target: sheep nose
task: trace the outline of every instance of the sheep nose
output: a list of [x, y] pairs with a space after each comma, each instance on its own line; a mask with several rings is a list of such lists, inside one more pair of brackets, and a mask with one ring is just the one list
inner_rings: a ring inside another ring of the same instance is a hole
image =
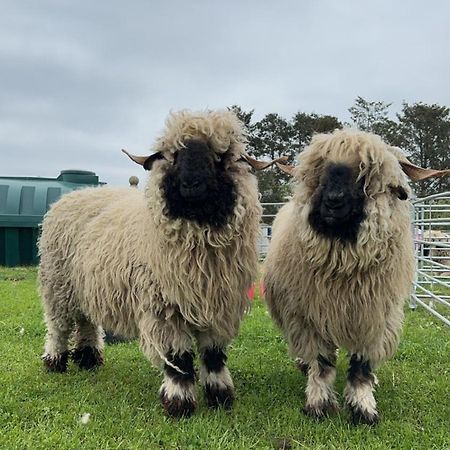
[[191, 178], [187, 177], [189, 178], [182, 179], [180, 185], [180, 193], [182, 197], [191, 199], [200, 197], [204, 195], [207, 189], [207, 186], [204, 180], [200, 178]]
[[325, 197], [325, 202], [327, 207], [332, 208], [338, 208], [344, 205], [344, 192], [340, 191], [332, 191], [327, 193]]
[[190, 181], [183, 180], [181, 184], [184, 189], [188, 189], [190, 190], [199, 188], [200, 184], [201, 183], [197, 180], [188, 180]]

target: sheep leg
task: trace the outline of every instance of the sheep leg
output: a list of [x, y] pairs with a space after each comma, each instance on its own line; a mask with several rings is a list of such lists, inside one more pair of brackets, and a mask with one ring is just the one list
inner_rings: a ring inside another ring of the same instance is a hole
[[306, 376], [308, 375], [309, 367], [308, 363], [306, 363], [304, 359], [299, 357], [300, 358], [296, 358], [295, 362], [297, 366], [298, 369]]
[[195, 397], [195, 385], [194, 354], [189, 351], [177, 354], [169, 353], [166, 357], [167, 361], [164, 365], [164, 380], [160, 390], [160, 399], [166, 414], [172, 417], [189, 417], [194, 411], [197, 405]]
[[57, 276], [51, 276], [51, 274], [64, 273], [63, 267], [60, 267], [60, 258], [56, 262], [42, 254], [39, 272], [39, 281], [44, 310], [44, 315], [47, 331], [42, 359], [45, 367], [49, 372], [57, 372], [61, 373], [67, 370], [68, 359], [70, 354], [69, 349], [69, 339], [74, 327], [74, 323], [77, 313], [77, 303], [74, 297], [71, 285]]
[[226, 409], [231, 409], [235, 397], [234, 390], [234, 385], [229, 370], [225, 364], [227, 357], [223, 349], [215, 346], [204, 349], [201, 355], [200, 382], [202, 384], [208, 406], [214, 408], [222, 407]]
[[103, 348], [104, 344], [103, 339], [103, 330], [85, 317], [83, 317], [76, 321], [76, 326], [73, 338], [74, 338], [74, 349], [71, 354], [73, 361], [82, 369], [91, 370], [103, 365]]
[[226, 346], [226, 342], [222, 339], [218, 338], [214, 333], [205, 332], [197, 334], [198, 345], [201, 357], [200, 362], [200, 382], [203, 388], [206, 400], [209, 407], [214, 408], [222, 407], [226, 409], [231, 409], [235, 397], [233, 380], [226, 364], [227, 356], [225, 352]]
[[319, 354], [315, 360], [308, 362], [308, 378], [306, 390], [306, 394], [307, 402], [302, 411], [307, 415], [313, 418], [318, 419], [322, 418], [338, 410], [338, 405], [333, 387], [336, 376], [336, 352], [329, 352], [326, 357]]
[[144, 315], [139, 325], [141, 349], [149, 360], [163, 368], [164, 374], [164, 379], [160, 389], [160, 400], [166, 414], [172, 417], [187, 417], [191, 415], [197, 406], [195, 388], [194, 354], [192, 350], [192, 335], [187, 323], [181, 315], [175, 312], [169, 316], [168, 312], [156, 314], [150, 312]]
[[57, 372], [62, 373], [67, 370], [68, 356], [69, 356], [68, 345], [69, 338], [72, 330], [72, 324], [62, 320], [51, 319], [46, 315], [47, 333], [44, 354], [42, 355], [42, 359], [46, 368], [49, 372]]
[[376, 377], [372, 372], [370, 362], [357, 354], [353, 354], [350, 360], [350, 364], [348, 372], [347, 383], [344, 393], [345, 401], [351, 413], [353, 424], [363, 423], [373, 425], [379, 421], [379, 416], [376, 407], [376, 402], [374, 396], [374, 388], [376, 384]]

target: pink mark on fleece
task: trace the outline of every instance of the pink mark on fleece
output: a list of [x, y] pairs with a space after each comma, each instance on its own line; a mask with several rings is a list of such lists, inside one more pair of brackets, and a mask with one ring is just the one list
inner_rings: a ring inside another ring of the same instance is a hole
[[247, 292], [247, 297], [248, 295], [249, 300], [253, 301], [253, 300], [255, 296], [256, 289], [256, 285], [254, 282], [250, 287]]

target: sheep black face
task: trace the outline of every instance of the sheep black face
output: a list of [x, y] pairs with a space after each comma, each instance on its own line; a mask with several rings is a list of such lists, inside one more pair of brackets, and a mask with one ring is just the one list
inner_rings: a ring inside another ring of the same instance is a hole
[[212, 151], [206, 143], [199, 141], [189, 141], [185, 147], [176, 153], [173, 166], [169, 168], [163, 180], [163, 187], [167, 208], [167, 215], [172, 218], [181, 218], [195, 221], [201, 225], [208, 225], [219, 228], [225, 225], [235, 206], [235, 187], [233, 181], [225, 169], [224, 160], [225, 156], [221, 157]]
[[309, 217], [309, 223], [317, 232], [327, 237], [339, 239], [343, 242], [356, 242], [357, 236], [361, 222], [364, 220], [365, 216], [364, 212], [365, 196], [363, 189], [363, 180], [357, 180], [353, 171], [350, 167], [343, 164], [332, 163], [326, 167], [320, 179], [320, 182], [312, 198], [312, 205]]

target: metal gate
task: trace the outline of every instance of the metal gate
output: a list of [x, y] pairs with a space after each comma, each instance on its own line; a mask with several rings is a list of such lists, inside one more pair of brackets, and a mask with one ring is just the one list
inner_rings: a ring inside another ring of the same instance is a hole
[[[446, 324], [450, 325], [450, 201], [450, 192], [445, 192], [427, 197], [413, 200], [412, 220], [414, 235], [414, 243], [416, 254], [417, 269], [410, 300], [410, 308], [415, 309], [419, 304]], [[285, 203], [263, 203], [262, 234], [260, 242], [260, 255], [261, 259], [265, 258], [271, 238], [271, 225], [278, 209]]]
[[272, 235], [272, 224], [277, 212], [285, 203], [262, 203], [263, 211], [261, 227], [261, 231], [259, 245], [259, 251], [260, 259], [262, 260], [267, 256], [268, 249]]
[[414, 208], [413, 217], [414, 243], [416, 251], [417, 271], [410, 303], [410, 307], [415, 309], [418, 303], [449, 326], [450, 324], [450, 204], [450, 191], [422, 198], [417, 199], [412, 202]]

